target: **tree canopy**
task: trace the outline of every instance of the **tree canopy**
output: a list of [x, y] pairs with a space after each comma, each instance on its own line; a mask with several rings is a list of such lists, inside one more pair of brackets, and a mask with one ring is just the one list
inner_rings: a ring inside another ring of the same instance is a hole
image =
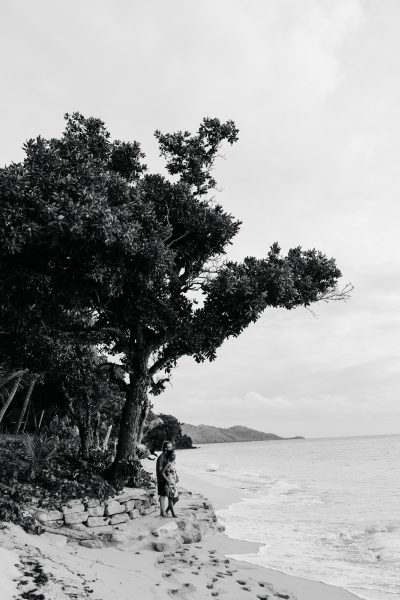
[[110, 354], [118, 354], [128, 378], [122, 385], [126, 398], [121, 420], [117, 456], [108, 476], [113, 481], [120, 476], [123, 463], [129, 461], [141, 439], [150, 404], [147, 392], [160, 393], [180, 357], [191, 356], [197, 361], [214, 360], [218, 349], [227, 338], [236, 337], [268, 307], [308, 307], [321, 299], [342, 298], [336, 284], [341, 274], [333, 259], [316, 250], [291, 249], [285, 257], [276, 242], [264, 258], [247, 257], [242, 263], [223, 260], [241, 224], [209, 195], [216, 185], [212, 170], [222, 142], [232, 144], [238, 140], [238, 131], [232, 120], [222, 124], [219, 119], [204, 118], [197, 133], [179, 132], [171, 134], [155, 133], [170, 177], [148, 173], [139, 143], [112, 141], [102, 120], [66, 114], [66, 128], [61, 138], [46, 140], [40, 137], [25, 143], [25, 160], [0, 170], [0, 268], [2, 281], [0, 291], [0, 345], [18, 368], [44, 369], [43, 358], [51, 359], [53, 345], [67, 349], [72, 340], [100, 346]]

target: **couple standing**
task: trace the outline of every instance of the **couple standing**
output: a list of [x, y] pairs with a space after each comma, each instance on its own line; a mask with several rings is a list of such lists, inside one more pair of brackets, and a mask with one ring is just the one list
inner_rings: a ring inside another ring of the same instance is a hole
[[175, 461], [176, 456], [171, 442], [165, 441], [162, 447], [162, 452], [157, 459], [156, 466], [157, 486], [158, 494], [160, 498], [160, 516], [164, 518], [168, 517], [168, 512], [171, 512], [172, 517], [176, 517], [174, 510], [174, 506], [179, 498], [176, 485], [178, 483], [179, 479], [177, 475]]

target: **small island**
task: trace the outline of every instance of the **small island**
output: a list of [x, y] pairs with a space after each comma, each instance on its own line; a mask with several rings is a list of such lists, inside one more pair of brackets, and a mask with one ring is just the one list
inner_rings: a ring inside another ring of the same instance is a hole
[[256, 441], [288, 440], [289, 439], [305, 439], [301, 436], [285, 438], [272, 433], [267, 433], [259, 431], [243, 426], [238, 425], [227, 428], [223, 428], [201, 424], [197, 426], [185, 423], [182, 423], [182, 434], [189, 436], [194, 444], [219, 443], [245, 442]]

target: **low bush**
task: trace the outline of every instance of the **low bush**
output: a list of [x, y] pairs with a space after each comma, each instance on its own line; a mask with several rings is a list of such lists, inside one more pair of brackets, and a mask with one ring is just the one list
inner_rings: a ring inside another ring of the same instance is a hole
[[[93, 451], [90, 460], [83, 461], [76, 448], [67, 444], [56, 446], [57, 440], [42, 438], [26, 438], [2, 441], [0, 444], [1, 461], [0, 466], [0, 521], [11, 521], [19, 524], [32, 533], [38, 530], [33, 519], [26, 514], [25, 507], [33, 504], [40, 508], [47, 509], [56, 508], [70, 499], [95, 498], [102, 500], [112, 497], [119, 491], [113, 487], [101, 476], [112, 460], [112, 454], [99, 451]], [[135, 459], [126, 462], [125, 477], [125, 484], [131, 487], [150, 487], [154, 482], [149, 473], [143, 469], [140, 460]]]

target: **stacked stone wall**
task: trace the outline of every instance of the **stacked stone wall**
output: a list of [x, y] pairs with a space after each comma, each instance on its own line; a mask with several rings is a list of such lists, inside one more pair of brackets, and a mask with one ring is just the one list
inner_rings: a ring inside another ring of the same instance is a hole
[[93, 533], [104, 533], [113, 531], [114, 526], [148, 515], [158, 510], [158, 500], [154, 489], [125, 489], [123, 493], [103, 501], [95, 498], [77, 499], [72, 499], [51, 510], [42, 509], [30, 506], [26, 507], [27, 511], [34, 515], [37, 521], [45, 526], [53, 528], [85, 526]]

